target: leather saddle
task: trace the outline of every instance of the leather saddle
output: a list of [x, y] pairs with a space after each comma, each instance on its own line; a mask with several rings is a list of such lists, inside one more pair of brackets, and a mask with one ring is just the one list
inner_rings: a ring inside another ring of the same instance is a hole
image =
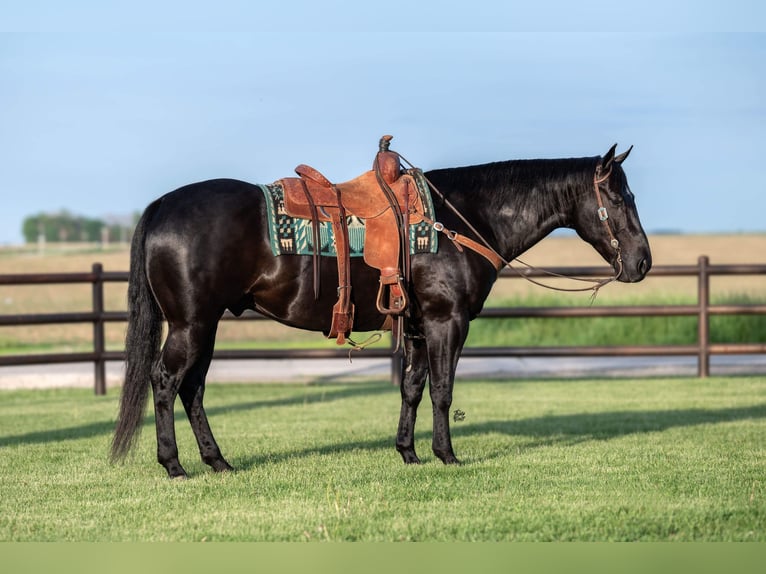
[[352, 330], [354, 309], [351, 299], [349, 241], [346, 219], [350, 214], [365, 220], [364, 260], [370, 266], [380, 271], [380, 284], [376, 301], [379, 312], [388, 316], [400, 315], [406, 308], [408, 303], [406, 284], [409, 272], [409, 225], [422, 221], [423, 205], [414, 180], [409, 174], [403, 173], [398, 154], [388, 150], [392, 136], [382, 136], [372, 169], [345, 183], [333, 184], [315, 168], [302, 164], [294, 169], [299, 177], [284, 178], [278, 182], [283, 186], [285, 209], [288, 215], [313, 221], [314, 271], [314, 286], [315, 298], [319, 297], [319, 222], [329, 221], [334, 234], [338, 269], [338, 300], [333, 309], [333, 318], [328, 337], [336, 337], [340, 346]]

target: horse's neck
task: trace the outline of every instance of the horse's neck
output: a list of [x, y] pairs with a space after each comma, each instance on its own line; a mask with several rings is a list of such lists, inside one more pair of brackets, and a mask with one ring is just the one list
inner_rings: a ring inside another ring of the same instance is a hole
[[569, 203], [573, 200], [564, 194], [554, 179], [550, 183], [542, 185], [538, 183], [533, 187], [520, 183], [509, 186], [505, 184], [496, 186], [485, 185], [460, 193], [456, 193], [449, 198], [465, 219], [472, 223], [499, 254], [507, 260], [511, 260], [533, 246], [557, 228], [570, 226], [569, 219], [573, 210]]

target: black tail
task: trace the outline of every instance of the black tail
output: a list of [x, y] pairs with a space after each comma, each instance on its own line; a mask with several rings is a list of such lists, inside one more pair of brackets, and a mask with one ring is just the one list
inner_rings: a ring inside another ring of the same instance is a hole
[[119, 412], [111, 449], [111, 458], [113, 462], [123, 458], [130, 450], [136, 439], [142, 425], [149, 391], [151, 372], [159, 357], [162, 333], [162, 313], [151, 291], [146, 274], [146, 259], [145, 246], [146, 226], [159, 205], [159, 200], [148, 207], [136, 226], [131, 246], [130, 271], [128, 290], [128, 324], [126, 338], [126, 372], [121, 394]]

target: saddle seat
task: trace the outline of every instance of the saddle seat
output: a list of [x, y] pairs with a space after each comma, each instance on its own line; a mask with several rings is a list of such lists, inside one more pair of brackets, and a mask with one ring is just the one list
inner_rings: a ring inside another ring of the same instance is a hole
[[339, 282], [338, 288], [339, 300], [334, 308], [332, 325], [328, 337], [337, 337], [338, 344], [343, 344], [353, 325], [353, 306], [350, 302], [350, 289], [348, 231], [346, 227], [346, 216], [353, 215], [365, 221], [364, 261], [370, 266], [379, 270], [381, 275], [377, 301], [378, 310], [384, 315], [399, 315], [407, 308], [407, 297], [404, 279], [407, 274], [409, 256], [408, 225], [422, 221], [423, 204], [412, 176], [402, 172], [398, 154], [387, 150], [391, 136], [383, 136], [372, 169], [347, 182], [334, 184], [312, 167], [302, 164], [295, 169], [299, 177], [284, 178], [278, 181], [283, 186], [285, 210], [289, 216], [312, 220], [314, 229], [314, 264], [315, 296], [318, 297], [318, 222], [331, 222], [336, 244]]
[[[383, 193], [374, 170], [370, 170], [355, 178], [343, 183], [333, 184], [326, 180], [323, 175], [313, 168], [302, 163], [294, 169], [301, 178], [286, 178], [282, 180], [285, 193], [286, 208], [305, 214], [310, 219], [309, 202], [301, 188], [305, 184], [308, 189], [312, 202], [318, 207], [329, 208], [338, 208], [335, 188], [340, 191], [342, 204], [347, 213], [365, 219], [372, 219], [380, 216], [386, 211], [393, 208]], [[401, 211], [421, 203], [412, 176], [403, 174], [386, 182], [394, 192]], [[325, 221], [330, 219], [325, 215]]]

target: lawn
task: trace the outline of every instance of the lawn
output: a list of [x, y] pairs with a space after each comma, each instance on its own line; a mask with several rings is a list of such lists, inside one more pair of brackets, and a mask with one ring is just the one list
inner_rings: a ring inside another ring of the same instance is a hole
[[430, 452], [430, 405], [425, 398], [417, 430], [417, 449], [425, 464], [405, 467], [393, 447], [399, 405], [398, 390], [383, 382], [336, 385], [209, 385], [206, 403], [220, 446], [238, 472], [214, 475], [199, 460], [188, 423], [180, 412], [177, 424], [181, 457], [191, 479], [171, 482], [154, 459], [153, 419], [149, 412], [137, 451], [123, 464], [110, 466], [107, 454], [118, 394], [95, 398], [88, 390], [5, 391], [0, 394], [0, 541], [618, 541], [766, 541], [766, 382], [760, 377], [706, 379], [590, 380], [457, 383], [453, 407], [466, 413], [464, 421], [453, 423], [453, 441], [462, 466], [443, 466]]

